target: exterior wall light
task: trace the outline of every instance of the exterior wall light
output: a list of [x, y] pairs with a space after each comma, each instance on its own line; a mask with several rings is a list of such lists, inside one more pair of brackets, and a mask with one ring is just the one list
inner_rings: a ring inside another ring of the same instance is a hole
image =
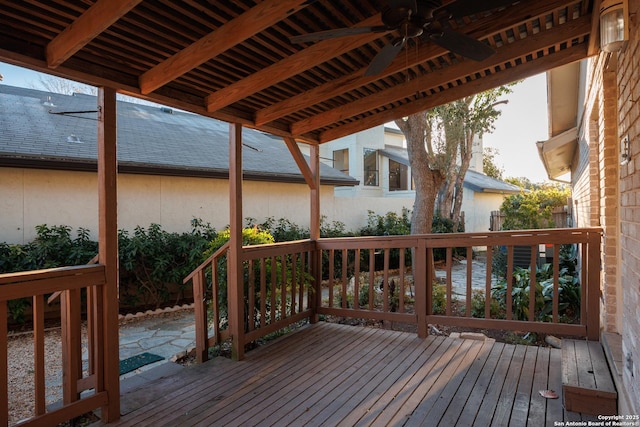
[[603, 0], [600, 9], [600, 42], [601, 50], [607, 52], [613, 52], [620, 51], [629, 38], [628, 17], [628, 5], [627, 0]]

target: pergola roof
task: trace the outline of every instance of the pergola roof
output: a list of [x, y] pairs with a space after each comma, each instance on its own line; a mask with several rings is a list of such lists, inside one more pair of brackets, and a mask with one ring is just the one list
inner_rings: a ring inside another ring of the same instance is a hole
[[0, 60], [95, 85], [107, 85], [131, 95], [314, 144], [321, 143], [581, 59], [596, 52], [598, 21], [591, 13], [599, 8], [599, 0], [520, 1], [510, 6], [448, 22], [451, 28], [491, 45], [497, 53], [480, 62], [461, 57], [431, 43], [410, 39], [406, 47], [381, 74], [365, 77], [364, 72], [377, 52], [397, 37], [397, 32], [360, 34], [312, 43], [291, 44], [289, 37], [317, 31], [365, 25], [379, 25], [385, 0], [332, 1], [328, 0], [183, 0], [6, 0], [0, 3]]

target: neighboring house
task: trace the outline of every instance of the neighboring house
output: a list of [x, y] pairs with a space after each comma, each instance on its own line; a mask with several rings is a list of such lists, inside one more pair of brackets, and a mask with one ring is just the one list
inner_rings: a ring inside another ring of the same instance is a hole
[[[400, 212], [403, 208], [412, 209], [415, 197], [415, 192], [412, 185], [411, 170], [404, 135], [397, 129], [380, 126], [321, 145], [320, 156], [323, 162], [350, 175], [359, 181], [359, 186], [335, 187], [336, 202], [343, 198], [350, 199], [357, 198], [359, 202], [365, 200], [368, 206], [375, 205], [374, 212]], [[482, 172], [482, 140], [474, 142], [474, 155], [469, 169], [464, 178], [462, 211], [465, 215], [465, 232], [485, 232], [489, 229], [491, 212], [499, 209], [506, 195], [520, 193], [520, 187], [486, 176]]]
[[[640, 107], [638, 102], [640, 91], [637, 74], [640, 67], [640, 42], [637, 23], [627, 17], [624, 22], [631, 25], [631, 35], [624, 49], [611, 52], [603, 52], [584, 61], [567, 65], [548, 72], [550, 139], [539, 143], [539, 151], [549, 177], [568, 181], [572, 184], [574, 205], [573, 212], [575, 225], [581, 227], [601, 227], [604, 232], [601, 256], [601, 317], [602, 337], [612, 370], [617, 381], [619, 414], [640, 415], [640, 288], [639, 283], [640, 265]], [[630, 16], [635, 16], [640, 8], [640, 1], [629, 2]]]
[[[80, 94], [70, 96], [8, 86], [0, 84], [0, 234], [0, 242], [23, 243], [34, 239], [36, 225], [42, 224], [89, 228], [95, 238], [97, 234], [96, 118], [96, 96]], [[228, 124], [198, 115], [156, 106], [119, 102], [118, 109], [118, 206], [119, 228], [128, 230], [158, 222], [167, 231], [188, 232], [192, 218], [199, 218], [221, 230], [229, 223], [228, 148]], [[309, 225], [308, 187], [293, 158], [281, 139], [261, 132], [243, 129], [244, 213], [260, 221], [269, 217], [286, 218], [302, 226]], [[329, 221], [341, 220], [343, 212], [334, 210], [334, 186], [356, 186], [358, 181], [326, 165], [321, 165], [321, 192], [323, 211]]]

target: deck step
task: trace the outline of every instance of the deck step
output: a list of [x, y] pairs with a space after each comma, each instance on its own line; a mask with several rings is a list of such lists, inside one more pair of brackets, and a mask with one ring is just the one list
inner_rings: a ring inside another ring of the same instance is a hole
[[593, 341], [562, 339], [562, 369], [564, 405], [567, 411], [579, 412], [594, 415], [612, 415], [617, 413], [617, 394], [612, 376], [600, 342]]

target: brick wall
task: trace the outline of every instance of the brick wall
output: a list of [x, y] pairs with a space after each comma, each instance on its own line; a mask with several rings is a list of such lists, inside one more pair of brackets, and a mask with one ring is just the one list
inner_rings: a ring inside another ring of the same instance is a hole
[[631, 160], [626, 164], [620, 166], [619, 190], [620, 194], [620, 238], [623, 311], [624, 324], [622, 329], [624, 365], [623, 382], [634, 407], [635, 414], [640, 414], [640, 103], [640, 46], [637, 17], [640, 16], [640, 0], [629, 0], [631, 20], [630, 31], [630, 40], [623, 52], [619, 54], [617, 67], [619, 95], [618, 100], [618, 133], [621, 137], [629, 135]]

